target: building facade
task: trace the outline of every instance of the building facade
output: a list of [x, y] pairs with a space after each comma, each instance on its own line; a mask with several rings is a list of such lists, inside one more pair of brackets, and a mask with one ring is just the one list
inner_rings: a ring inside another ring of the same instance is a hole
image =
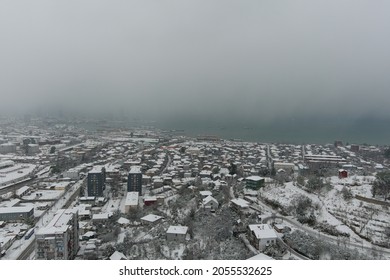
[[78, 215], [78, 210], [62, 209], [56, 212], [56, 214], [50, 223], [45, 227], [40, 229], [36, 234], [36, 258], [42, 260], [67, 260], [74, 259], [79, 249], [79, 238]]
[[245, 179], [245, 184], [247, 189], [248, 188], [252, 189], [257, 190], [264, 186], [265, 180], [264, 178], [257, 176], [250, 176]]
[[7, 221], [11, 222], [16, 221], [25, 221], [30, 219], [34, 219], [34, 207], [30, 206], [25, 206], [27, 207], [8, 207], [0, 208], [0, 221]]
[[138, 192], [141, 197], [142, 195], [142, 175], [141, 168], [136, 166], [135, 166], [131, 168], [131, 169], [128, 176], [127, 189], [128, 192]]
[[88, 196], [92, 197], [93, 196], [98, 197], [102, 197], [105, 187], [105, 173], [104, 169], [98, 169], [96, 168], [88, 172], [87, 187]]

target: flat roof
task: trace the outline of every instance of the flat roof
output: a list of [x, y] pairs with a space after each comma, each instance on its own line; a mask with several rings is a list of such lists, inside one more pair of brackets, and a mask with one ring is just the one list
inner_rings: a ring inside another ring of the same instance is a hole
[[166, 233], [173, 234], [182, 234], [182, 235], [187, 233], [188, 229], [188, 227], [186, 226], [170, 226], [167, 231]]
[[232, 199], [231, 202], [238, 206], [240, 206], [242, 208], [247, 208], [249, 207], [249, 203], [245, 200], [240, 198], [235, 198], [237, 199]]
[[245, 180], [256, 181], [260, 181], [265, 180], [263, 177], [257, 176], [248, 176], [250, 177], [246, 177]]
[[138, 205], [139, 195], [139, 193], [137, 192], [128, 192], [126, 198], [125, 205]]
[[109, 218], [109, 214], [107, 213], [102, 213], [98, 214], [93, 214], [92, 219], [93, 220], [105, 220]]
[[69, 226], [69, 222], [73, 219], [73, 215], [79, 212], [75, 209], [61, 209], [56, 212], [56, 213], [54, 217], [46, 227], [40, 229], [37, 233], [37, 235], [41, 235], [54, 234], [62, 233], [68, 230]]
[[271, 228], [271, 226], [267, 224], [253, 224], [248, 226], [251, 231], [255, 234], [256, 238], [260, 239], [265, 238], [269, 239], [273, 238], [276, 239], [277, 237], [275, 230]]
[[141, 167], [139, 166], [132, 166], [129, 172], [129, 174], [140, 174], [141, 172]]
[[149, 222], [153, 222], [152, 223], [159, 220], [163, 218], [163, 217], [156, 215], [152, 214], [148, 214], [150, 215], [147, 215], [141, 218], [141, 220]]

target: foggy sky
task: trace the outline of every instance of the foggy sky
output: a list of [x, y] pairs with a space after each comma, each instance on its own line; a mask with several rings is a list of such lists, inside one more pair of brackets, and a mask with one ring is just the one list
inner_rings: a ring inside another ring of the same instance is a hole
[[90, 112], [117, 112], [121, 110], [133, 116], [157, 118], [187, 117], [202, 118], [242, 118], [266, 122], [274, 119], [331, 116], [353, 119], [364, 116], [386, 118], [390, 117], [389, 105], [390, 101], [390, 2], [377, 0], [275, 1], [224, 0], [132, 1], [105, 1], [89, 0], [61, 1], [43, 0], [29, 1], [1, 0], [0, 8], [0, 112], [23, 112], [51, 107]]

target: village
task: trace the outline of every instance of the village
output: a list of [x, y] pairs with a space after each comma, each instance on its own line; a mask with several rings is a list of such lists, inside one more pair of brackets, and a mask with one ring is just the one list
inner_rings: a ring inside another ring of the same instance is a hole
[[390, 259], [390, 209], [388, 187], [380, 186], [378, 182], [387, 178], [389, 163], [385, 155], [386, 147], [342, 143], [338, 140], [328, 145], [260, 143], [221, 139], [215, 136], [188, 137], [176, 131], [166, 131], [148, 127], [117, 129], [106, 125], [97, 129], [87, 129], [71, 123], [49, 123], [36, 120], [28, 125], [3, 123], [1, 127], [0, 144], [0, 248], [2, 259], [85, 259], [114, 260], [125, 259], [154, 260], [158, 259], [179, 260], [223, 259], [230, 260], [261, 259]]

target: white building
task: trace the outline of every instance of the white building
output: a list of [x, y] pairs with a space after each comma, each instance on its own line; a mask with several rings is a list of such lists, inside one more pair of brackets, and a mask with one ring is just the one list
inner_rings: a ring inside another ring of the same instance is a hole
[[139, 200], [139, 193], [137, 192], [128, 192], [126, 197], [125, 206], [125, 213], [129, 213], [131, 209], [137, 210], [136, 209], [138, 208]]
[[188, 230], [188, 227], [186, 226], [170, 226], [167, 231], [166, 234], [167, 240], [170, 241], [178, 241], [183, 242], [185, 241]]
[[254, 247], [259, 250], [262, 251], [268, 246], [276, 243], [277, 237], [277, 235], [275, 231], [270, 225], [266, 224], [253, 224], [248, 226], [249, 232], [249, 239]]

